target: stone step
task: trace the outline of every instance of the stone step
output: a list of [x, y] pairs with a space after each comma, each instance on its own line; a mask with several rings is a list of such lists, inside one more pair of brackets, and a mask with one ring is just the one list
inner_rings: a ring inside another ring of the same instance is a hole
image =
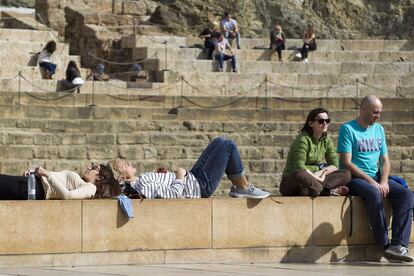
[[[318, 50], [327, 51], [345, 50], [358, 51], [409, 51], [414, 50], [414, 40], [332, 40], [318, 39], [317, 42], [318, 46]], [[183, 47], [188, 47], [196, 45], [203, 46], [203, 40], [197, 37], [165, 36], [149, 36], [131, 35], [131, 36], [122, 37], [121, 44], [123, 48], [150, 47], [162, 47], [167, 41], [167, 47], [174, 47], [178, 48]], [[269, 49], [269, 38], [256, 38], [250, 39], [242, 38], [241, 43], [241, 48], [244, 49], [260, 48]], [[287, 39], [287, 49], [302, 47], [303, 43], [302, 39]]]
[[2, 15], [1, 20], [4, 24], [2, 25], [6, 28], [18, 29], [41, 30], [51, 31], [53, 32], [54, 31], [47, 26], [36, 20], [34, 12], [33, 14], [23, 14], [11, 11], [2, 11]]
[[[94, 120], [82, 119], [59, 119], [59, 120], [44, 118], [3, 118], [0, 122], [0, 129], [8, 129], [11, 133], [13, 130], [49, 133], [59, 132], [83, 134], [86, 131], [92, 131], [96, 134], [119, 133], [138, 133], [157, 132], [178, 133], [182, 132], [195, 133], [217, 133], [217, 135], [231, 135], [235, 133], [243, 132], [250, 135], [281, 134], [297, 134], [303, 126], [303, 122], [265, 121], [251, 122], [241, 121], [234, 121], [230, 122], [224, 121], [208, 122], [204, 121], [182, 120], [153, 120], [147, 121], [139, 119], [130, 119], [126, 122], [123, 120], [102, 120], [98, 119]], [[381, 121], [388, 135], [411, 135], [414, 128], [414, 122], [395, 122]], [[339, 129], [340, 125], [347, 121], [332, 121], [329, 127], [330, 132], [334, 138]]]
[[[405, 75], [414, 73], [414, 63], [408, 62], [312, 62], [308, 63], [298, 62], [285, 62], [253, 61], [238, 61], [237, 66], [240, 72], [245, 73], [288, 73], [335, 74], [348, 74], [352, 73], [365, 74], [401, 74]], [[142, 65], [145, 70], [150, 70], [158, 71], [166, 69], [178, 72], [200, 72], [200, 73], [217, 71], [217, 62], [209, 60], [176, 60], [168, 61], [167, 65], [164, 60], [149, 60]], [[225, 72], [231, 72], [230, 61], [226, 61], [224, 69]]]
[[210, 87], [220, 87], [216, 83], [221, 84], [225, 87], [235, 87], [239, 86], [248, 87], [255, 87], [265, 81], [273, 82], [282, 85], [337, 85], [354, 83], [358, 80], [363, 83], [373, 86], [414, 86], [414, 76], [411, 74], [404, 75], [376, 74], [361, 73], [361, 74], [352, 73], [346, 74], [319, 74], [279, 73], [273, 73], [269, 74], [263, 73], [240, 73], [234, 74], [230, 73], [222, 74], [218, 74], [214, 72], [205, 73], [191, 72], [162, 71], [160, 75], [159, 81], [170, 83], [180, 81], [182, 77], [191, 84], [196, 87], [210, 85]]
[[[56, 31], [42, 30], [15, 29], [0, 28], [0, 41], [4, 41], [21, 42], [25, 41], [28, 42], [35, 42], [44, 44], [51, 40], [56, 40], [58, 34]], [[36, 50], [38, 52], [40, 48]]]
[[[18, 68], [26, 66], [37, 66], [38, 56], [35, 54], [26, 53], [15, 56], [10, 56], [5, 53], [0, 55], [0, 63], [1, 61], [0, 70], [3, 72], [5, 72], [18, 69]], [[63, 55], [55, 54], [52, 58], [53, 63], [57, 64], [57, 70], [65, 71], [67, 65], [71, 60], [75, 61], [78, 65], [82, 63], [79, 56], [73, 55]]]
[[[0, 78], [4, 78], [8, 76], [9, 72], [21, 72], [22, 76], [23, 76], [30, 81], [43, 79], [42, 78], [42, 77], [38, 66], [12, 66], [14, 67], [2, 68], [0, 66]], [[58, 80], [66, 78], [66, 74], [65, 69], [61, 69], [59, 68], [53, 77], [54, 79]], [[87, 77], [90, 73], [90, 69], [83, 68], [79, 68], [82, 77]]]
[[[284, 98], [274, 97], [265, 98], [236, 96], [227, 97], [211, 96], [189, 96], [183, 99], [179, 96], [157, 96], [126, 94], [113, 95], [112, 93], [95, 94], [94, 103], [98, 108], [107, 107], [159, 107], [170, 108], [172, 112], [176, 114], [181, 109], [193, 109], [198, 105], [200, 110], [207, 109], [212, 106], [218, 106], [221, 108], [215, 109], [218, 113], [224, 110], [244, 109], [250, 112], [262, 111], [267, 109], [284, 111], [285, 110], [301, 110], [305, 113], [316, 106], [322, 106], [332, 111], [345, 110], [352, 110], [358, 112], [360, 98], [348, 97], [334, 97], [328, 98], [312, 97], [308, 98], [302, 97], [301, 99], [285, 97]], [[50, 106], [84, 107], [91, 105], [92, 95], [82, 93], [80, 94], [71, 94], [51, 92], [22, 93], [8, 92], [0, 92], [0, 103], [4, 105], [20, 105], [42, 106], [46, 108]], [[401, 98], [382, 98], [383, 106], [383, 111], [401, 111], [405, 110], [412, 111], [413, 107], [413, 99]]]
[[[130, 94], [143, 95], [160, 95], [160, 89], [142, 88], [135, 88], [133, 84], [130, 85], [126, 82], [117, 80], [103, 81], [93, 81], [84, 79], [85, 82], [80, 89], [82, 94], [105, 94], [109, 92], [108, 96], [114, 96], [118, 94], [122, 94], [126, 95]], [[13, 75], [7, 75], [5, 79], [0, 79], [0, 91], [11, 92], [15, 92], [42, 93], [46, 92], [53, 93], [51, 92], [65, 91], [59, 80], [30, 79], [23, 75], [21, 81]], [[64, 72], [59, 72], [58, 77], [64, 75]]]
[[[310, 62], [346, 62], [350, 61], [373, 62], [414, 62], [414, 52], [410, 51], [343, 51], [339, 50], [335, 51], [322, 51], [321, 50], [309, 52], [308, 58]], [[157, 58], [161, 60], [165, 60], [167, 56], [168, 61], [178, 59], [187, 59], [191, 60], [196, 59], [208, 59], [207, 50], [195, 48], [167, 48], [167, 52], [165, 51], [165, 47], [141, 47], [132, 49], [132, 55], [131, 59], [135, 60], [142, 59], [152, 59]], [[235, 49], [234, 52], [237, 58], [241, 61], [278, 61], [277, 53], [273, 53], [269, 50], [257, 50], [251, 49], [239, 50]], [[294, 61], [299, 59], [295, 57], [296, 50], [285, 50], [282, 54], [282, 61]]]
[[[31, 41], [17, 41], [1, 40], [0, 36], [0, 47], [3, 49], [13, 49], [13, 53], [4, 50], [0, 52], [0, 58], [4, 58], [8, 56], [10, 60], [12, 58], [17, 58], [21, 55], [24, 56], [28, 54], [40, 52], [45, 46], [49, 40], [41, 41], [43, 42]], [[57, 42], [56, 49], [53, 56], [64, 55], [69, 55], [69, 44], [62, 43], [55, 41]]]

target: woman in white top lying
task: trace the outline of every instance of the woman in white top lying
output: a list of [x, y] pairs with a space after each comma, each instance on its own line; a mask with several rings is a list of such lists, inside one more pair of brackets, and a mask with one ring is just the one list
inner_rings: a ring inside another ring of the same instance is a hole
[[[66, 170], [58, 172], [50, 172], [41, 167], [40, 167], [35, 170], [36, 182], [36, 199], [86, 199], [94, 197], [96, 193], [99, 197], [103, 197], [101, 191], [103, 187], [107, 187], [106, 178], [113, 178], [112, 173], [103, 165], [94, 165], [85, 169], [81, 176], [75, 172]], [[28, 177], [26, 171], [25, 176], [16, 176], [0, 174], [0, 200], [26, 200], [28, 197]]]

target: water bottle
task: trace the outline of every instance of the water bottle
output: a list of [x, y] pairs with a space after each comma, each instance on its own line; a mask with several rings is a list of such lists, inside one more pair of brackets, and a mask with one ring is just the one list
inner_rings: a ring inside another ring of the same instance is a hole
[[28, 200], [35, 200], [36, 198], [36, 181], [35, 172], [31, 170], [29, 173], [28, 178]]

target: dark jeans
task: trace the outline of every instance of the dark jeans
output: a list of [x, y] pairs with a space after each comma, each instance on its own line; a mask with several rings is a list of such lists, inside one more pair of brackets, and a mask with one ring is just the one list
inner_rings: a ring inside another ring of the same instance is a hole
[[[348, 186], [350, 195], [362, 197], [366, 210], [374, 235], [376, 242], [379, 246], [383, 247], [389, 244], [388, 229], [384, 209], [383, 199], [378, 189], [363, 179], [354, 177]], [[409, 189], [405, 188], [400, 184], [389, 178], [389, 193], [387, 196], [392, 205], [393, 210], [392, 225], [392, 234], [391, 245], [401, 245], [408, 247], [411, 229], [413, 210], [413, 194]]]
[[56, 64], [51, 63], [47, 62], [43, 62], [39, 63], [39, 66], [46, 70], [48, 72], [49, 76], [50, 76], [54, 75], [56, 71], [56, 66], [57, 68]]
[[[0, 200], [27, 200], [28, 196], [28, 177], [20, 176], [14, 176], [10, 175], [0, 174]], [[43, 186], [40, 179], [36, 177], [36, 199], [45, 199], [45, 194]]]
[[270, 47], [272, 50], [277, 52], [278, 53], [278, 57], [280, 61], [282, 58], [282, 54], [281, 56], [282, 50], [285, 50], [285, 45], [284, 43], [280, 43], [278, 44], [271, 44], [271, 47]]
[[236, 38], [236, 40], [237, 48], [240, 49], [240, 39], [241, 41], [240, 33], [238, 32], [235, 33], [235, 36], [233, 33], [229, 32], [224, 32], [223, 34], [226, 39], [231, 39]]
[[312, 43], [310, 44], [304, 43], [304, 44], [301, 50], [302, 59], [304, 59], [308, 57], [308, 53], [309, 51], [313, 51], [317, 49], [316, 43]]
[[231, 140], [226, 139], [222, 137], [217, 137], [211, 142], [203, 152], [193, 167], [190, 171], [196, 178], [200, 184], [201, 196], [204, 198], [210, 197], [216, 190], [225, 172], [230, 180], [244, 175], [244, 170], [238, 149], [235, 143]]
[[215, 43], [210, 40], [204, 43], [204, 48], [207, 49], [208, 53], [208, 54], [207, 58], [209, 59], [213, 59], [212, 56], [213, 52], [215, 48]]
[[232, 69], [235, 70], [236, 68], [236, 58], [233, 54], [232, 56], [226, 54], [220, 53], [215, 55], [215, 59], [219, 62], [219, 68], [222, 69], [223, 67], [223, 62], [226, 60], [232, 59], [231, 60]]
[[315, 197], [320, 195], [325, 188], [328, 192], [332, 188], [340, 186], [346, 186], [351, 180], [351, 173], [347, 170], [338, 170], [326, 176], [324, 182], [322, 183], [317, 180], [307, 173], [306, 170], [295, 170], [291, 175], [282, 178], [280, 185], [280, 191], [283, 196], [308, 196]]

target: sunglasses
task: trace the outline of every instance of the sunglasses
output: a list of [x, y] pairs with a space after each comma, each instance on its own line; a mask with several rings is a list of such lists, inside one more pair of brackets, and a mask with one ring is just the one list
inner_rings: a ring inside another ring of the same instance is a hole
[[314, 119], [314, 123], [316, 121], [320, 124], [327, 123], [325, 124], [330, 124], [331, 120], [332, 119], [316, 119], [315, 121]]

